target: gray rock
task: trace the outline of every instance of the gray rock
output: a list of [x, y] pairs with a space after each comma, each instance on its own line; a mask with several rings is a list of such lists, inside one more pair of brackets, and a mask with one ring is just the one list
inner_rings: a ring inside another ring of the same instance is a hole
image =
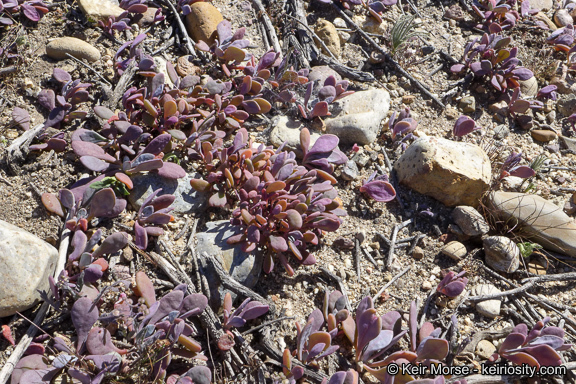
[[481, 148], [473, 144], [432, 137], [422, 137], [413, 142], [395, 163], [394, 167], [398, 175], [400, 183], [409, 187], [420, 193], [433, 197], [448, 206], [466, 205], [476, 206], [484, 192], [489, 189], [491, 178], [491, 165], [487, 155]]
[[[190, 213], [201, 212], [205, 210], [207, 205], [207, 195], [196, 191], [190, 186], [190, 180], [193, 178], [190, 174], [183, 178], [177, 180], [164, 178], [155, 173], [135, 175], [132, 179], [134, 186], [128, 198], [134, 209], [138, 210], [143, 202], [151, 193], [157, 189], [162, 188], [162, 191], [158, 195], [172, 194], [177, 197], [172, 205], [175, 213]], [[194, 176], [199, 178], [199, 175]]]
[[455, 223], [459, 226], [463, 233], [469, 236], [480, 236], [488, 233], [490, 228], [486, 221], [483, 217], [475, 208], [468, 206], [459, 206], [454, 209], [452, 213], [452, 217]]
[[370, 155], [365, 151], [361, 150], [354, 155], [352, 159], [357, 165], [361, 167], [365, 167], [367, 165], [370, 160]]
[[338, 80], [342, 79], [338, 73], [328, 66], [316, 66], [312, 67], [308, 76], [309, 81], [317, 81], [319, 85], [323, 85], [325, 80], [330, 76], [334, 76]]
[[476, 349], [476, 353], [479, 357], [483, 359], [487, 359], [491, 357], [496, 351], [496, 347], [490, 341], [486, 340], [482, 340], [477, 344]]
[[576, 112], [576, 95], [572, 93], [566, 97], [566, 98], [558, 100], [557, 105], [558, 112], [562, 113], [565, 117], [569, 117], [572, 114]]
[[218, 276], [209, 266], [204, 256], [204, 252], [220, 261], [223, 267], [230, 275], [235, 280], [249, 288], [253, 288], [257, 283], [262, 267], [261, 258], [252, 253], [248, 254], [242, 251], [240, 246], [234, 247], [226, 243], [226, 240], [237, 233], [237, 227], [233, 226], [226, 220], [207, 222], [207, 230], [196, 235], [197, 241], [196, 252], [199, 258], [201, 272], [207, 278], [210, 288], [210, 306], [220, 308], [222, 301], [225, 292]]
[[559, 9], [554, 15], [553, 19], [554, 19], [555, 24], [559, 27], [564, 27], [568, 25], [573, 23], [574, 21], [568, 10], [564, 9]]
[[10, 316], [34, 306], [41, 300], [38, 290], [45, 291], [49, 289], [49, 278], [53, 273], [58, 261], [58, 252], [54, 247], [26, 231], [4, 221], [0, 220], [0, 317]]
[[547, 250], [558, 252], [576, 258], [576, 224], [572, 218], [565, 214], [561, 208], [541, 197], [535, 195], [511, 192], [491, 192], [487, 197], [486, 202], [488, 207], [496, 219], [505, 221], [510, 228], [515, 227], [515, 233], [540, 244]]
[[501, 140], [505, 138], [509, 135], [510, 131], [507, 125], [503, 124], [494, 128], [494, 138], [498, 140]]
[[[501, 303], [501, 299], [495, 299], [491, 300], [487, 300], [476, 303], [476, 308], [477, 312], [484, 316], [491, 318], [495, 318], [500, 315]], [[473, 288], [472, 293], [474, 296], [489, 295], [500, 293], [501, 291], [492, 284], [481, 284]]]
[[447, 256], [456, 261], [462, 260], [466, 256], [467, 252], [465, 245], [457, 241], [452, 241], [447, 244], [441, 249], [442, 254]]
[[538, 83], [536, 77], [532, 77], [526, 80], [519, 80], [520, 88], [522, 96], [527, 97], [533, 97], [537, 95], [538, 89]]
[[511, 273], [515, 272], [518, 268], [520, 263], [520, 251], [517, 245], [509, 238], [502, 236], [490, 236], [483, 239], [483, 244], [485, 255], [485, 260], [486, 264], [498, 272]]
[[576, 139], [570, 138], [563, 136], [559, 136], [559, 137], [563, 144], [564, 148], [568, 149], [568, 150], [573, 152], [576, 153]]
[[119, 17], [125, 10], [119, 7], [117, 2], [109, 0], [78, 0], [78, 4], [80, 9], [84, 14], [87, 18], [91, 18], [97, 20], [107, 20], [109, 16]]
[[342, 170], [342, 177], [346, 180], [355, 180], [358, 176], [358, 172], [359, 174], [358, 168], [355, 162], [351, 160], [349, 160], [344, 166]]
[[332, 117], [325, 119], [326, 129], [327, 133], [335, 134], [340, 138], [340, 142], [346, 144], [352, 144], [356, 143], [360, 145], [370, 144], [375, 141], [380, 131], [382, 121], [387, 115], [390, 105], [390, 97], [387, 91], [380, 89], [372, 89], [374, 90], [360, 91], [348, 96], [333, 104]]
[[[303, 155], [300, 147], [300, 132], [305, 126], [301, 121], [293, 120], [286, 116], [282, 116], [277, 119], [274, 127], [270, 133], [270, 141], [274, 146], [278, 147], [286, 142], [286, 147], [295, 151], [296, 154], [300, 157]], [[320, 134], [310, 131], [311, 137], [311, 147], [320, 136]]]
[[461, 99], [459, 103], [459, 107], [463, 112], [464, 113], [474, 113], [475, 111], [476, 106], [475, 99], [473, 96], [466, 96]]
[[88, 61], [93, 62], [100, 59], [100, 52], [94, 47], [85, 41], [71, 37], [61, 37], [53, 40], [46, 45], [46, 52], [49, 57], [56, 60], [68, 59], [67, 53], [78, 59], [85, 59]]

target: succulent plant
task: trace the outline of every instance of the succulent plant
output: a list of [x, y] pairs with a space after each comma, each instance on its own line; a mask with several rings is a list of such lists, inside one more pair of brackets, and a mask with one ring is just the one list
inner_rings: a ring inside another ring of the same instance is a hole
[[43, 125], [46, 127], [59, 127], [62, 122], [67, 122], [74, 119], [86, 117], [87, 112], [76, 110], [77, 105], [86, 102], [90, 96], [87, 89], [93, 85], [89, 83], [82, 83], [78, 80], [72, 81], [71, 77], [69, 73], [59, 68], [54, 68], [53, 73], [53, 78], [59, 82], [62, 86], [61, 94], [57, 96], [51, 89], [43, 90], [38, 94], [38, 101], [42, 106], [50, 111], [48, 118]]
[[[31, 0], [27, 1], [17, 0], [0, 0], [0, 12], [5, 12], [12, 15], [19, 13], [24, 16], [29, 20], [33, 22], [38, 22], [44, 15], [50, 11], [45, 3], [39, 0]], [[0, 25], [11, 25], [14, 23], [12, 18], [4, 16], [0, 13]]]
[[347, 371], [339, 371], [335, 373], [329, 378], [324, 378], [321, 384], [359, 384], [359, 376], [357, 371], [351, 369]]
[[394, 188], [390, 182], [387, 175], [381, 175], [376, 177], [377, 173], [378, 172], [374, 172], [363, 184], [360, 188], [360, 192], [367, 194], [371, 198], [377, 201], [382, 202], [388, 202], [394, 200], [396, 196], [396, 192]]
[[518, 324], [502, 343], [497, 353], [490, 357], [489, 361], [495, 361], [500, 357], [519, 365], [526, 364], [532, 367], [549, 366], [558, 366], [562, 364], [562, 360], [557, 352], [571, 349], [572, 345], [565, 342], [564, 337], [564, 330], [560, 328], [546, 325], [552, 318], [546, 317], [535, 324], [532, 330], [528, 331], [526, 324]]
[[319, 360], [326, 357], [340, 349], [338, 345], [332, 345], [332, 333], [320, 330], [324, 324], [324, 317], [321, 310], [315, 309], [310, 315], [305, 325], [302, 326], [296, 321], [297, 335], [297, 347], [293, 354], [302, 362], [309, 365], [316, 366]]
[[238, 65], [252, 56], [243, 49], [248, 47], [250, 43], [249, 40], [243, 38], [245, 34], [245, 27], [239, 28], [233, 35], [232, 30], [232, 24], [227, 20], [222, 20], [217, 27], [218, 40], [210, 47], [207, 42], [201, 40], [196, 44], [196, 48], [205, 52], [211, 52], [215, 58], [225, 63], [233, 62], [233, 65]]
[[535, 170], [531, 166], [519, 165], [522, 160], [522, 154], [520, 153], [512, 152], [507, 158], [502, 165], [500, 175], [500, 179], [509, 176], [513, 176], [523, 178], [529, 178], [535, 176], [536, 174]]
[[481, 129], [481, 127], [477, 126], [475, 121], [471, 118], [462, 114], [456, 121], [453, 130], [453, 135], [456, 137], [461, 137], [466, 135], [476, 130]]
[[322, 117], [331, 115], [329, 111], [329, 104], [355, 92], [347, 90], [349, 84], [347, 80], [343, 80], [337, 81], [334, 76], [329, 76], [325, 81], [323, 87], [317, 92], [317, 98], [310, 100], [313, 93], [314, 82], [308, 82], [303, 104], [297, 104], [301, 115], [306, 119], [312, 119], [315, 117]]
[[173, 216], [168, 214], [174, 209], [169, 206], [175, 201], [175, 196], [170, 194], [158, 196], [162, 189], [158, 189], [148, 196], [142, 203], [134, 222], [135, 242], [136, 246], [141, 249], [146, 249], [148, 245], [148, 236], [160, 236], [164, 234], [164, 230], [160, 227], [154, 225], [165, 225], [174, 220]]
[[556, 85], [549, 85], [540, 89], [537, 94], [537, 98], [542, 99], [549, 99], [554, 101], [557, 100], [557, 92], [556, 92], [558, 88]]
[[436, 291], [442, 293], [448, 297], [452, 298], [456, 297], [462, 293], [468, 282], [467, 278], [462, 276], [467, 272], [463, 271], [457, 274], [453, 271], [449, 271], [438, 285]]
[[223, 310], [223, 329], [229, 330], [232, 328], [238, 328], [244, 326], [247, 320], [252, 320], [264, 315], [269, 309], [268, 305], [256, 301], [252, 301], [248, 298], [241, 303], [241, 305], [232, 312], [232, 298], [229, 292], [227, 292], [224, 299]]
[[392, 133], [392, 139], [395, 139], [399, 135], [405, 135], [410, 133], [414, 131], [418, 125], [418, 122], [411, 117], [410, 111], [409, 107], [407, 107], [397, 115], [396, 111], [392, 114], [388, 122], [389, 129]]
[[[440, 327], [435, 329], [431, 323], [427, 322], [423, 323], [422, 327], [418, 330], [417, 315], [417, 307], [415, 302], [411, 302], [409, 321], [410, 351], [395, 351], [382, 361], [372, 363], [368, 366], [364, 365], [367, 371], [383, 382], [390, 382], [392, 379], [404, 382], [409, 382], [416, 379], [410, 375], [401, 372], [393, 377], [388, 374], [386, 366], [391, 363], [400, 364], [437, 364], [447, 356], [449, 352], [449, 344], [447, 340], [439, 338], [441, 331]], [[393, 327], [399, 327], [400, 315], [389, 316], [386, 324], [397, 324]], [[366, 317], [377, 323], [378, 321], [370, 311]], [[376, 332], [376, 328], [373, 324], [369, 329], [373, 330], [372, 336]]]
[[[506, 48], [512, 41], [511, 37], [506, 37], [493, 33], [489, 35], [485, 33], [481, 38], [477, 38], [466, 45], [463, 56], [462, 63], [456, 64], [451, 67], [452, 73], [462, 73], [465, 69], [469, 68], [476, 77], [487, 77], [494, 88], [499, 91], [504, 92], [509, 88], [519, 88], [519, 80], [527, 80], [534, 76], [531, 70], [518, 65], [520, 60], [517, 57], [518, 47]], [[474, 61], [475, 57], [480, 60]]]
[[368, 0], [365, 5], [372, 16], [380, 23], [383, 21], [381, 16], [386, 9], [391, 6], [396, 4], [398, 0]]

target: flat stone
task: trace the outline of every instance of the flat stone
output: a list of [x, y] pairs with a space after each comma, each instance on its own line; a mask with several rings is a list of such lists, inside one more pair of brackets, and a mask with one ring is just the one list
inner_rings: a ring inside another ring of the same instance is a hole
[[455, 223], [459, 226], [463, 233], [469, 236], [480, 236], [486, 234], [490, 229], [489, 225], [484, 218], [475, 208], [468, 206], [459, 206], [454, 209], [452, 213], [452, 217]]
[[533, 139], [542, 142], [549, 142], [555, 139], [556, 139], [557, 135], [554, 131], [548, 130], [532, 130], [530, 132]]
[[[207, 195], [196, 191], [190, 186], [190, 180], [193, 178], [190, 174], [183, 178], [177, 180], [164, 178], [155, 173], [135, 175], [132, 179], [134, 186], [128, 198], [129, 201], [135, 210], [139, 209], [142, 203], [151, 193], [157, 189], [162, 188], [162, 191], [158, 195], [172, 194], [176, 196], [175, 202], [171, 205], [174, 209], [173, 212], [182, 214], [189, 213], [203, 212], [207, 207]], [[200, 178], [200, 175], [195, 176]]]
[[61, 37], [53, 40], [46, 45], [46, 52], [49, 57], [56, 60], [68, 59], [67, 53], [78, 59], [86, 59], [87, 61], [92, 62], [99, 60], [101, 56], [99, 51], [94, 47], [85, 41], [71, 37]]
[[356, 143], [360, 145], [370, 144], [375, 141], [380, 131], [382, 121], [387, 116], [390, 105], [390, 97], [387, 91], [380, 89], [371, 89], [373, 90], [360, 91], [344, 98], [333, 104], [332, 117], [325, 119], [326, 128], [326, 132], [337, 135], [340, 139], [340, 142], [346, 144], [352, 144]]
[[507, 125], [503, 124], [502, 124], [494, 128], [494, 138], [498, 140], [501, 140], [505, 138], [510, 134], [510, 130]]
[[359, 171], [357, 166], [355, 162], [351, 160], [350, 160], [348, 161], [347, 161], [342, 170], [342, 178], [349, 181], [354, 180], [358, 177]]
[[[275, 126], [270, 133], [270, 141], [274, 146], [278, 147], [284, 143], [286, 143], [287, 148], [294, 150], [296, 154], [300, 157], [302, 156], [302, 151], [300, 145], [300, 131], [306, 127], [301, 121], [292, 119], [284, 115], [279, 117], [275, 124]], [[311, 131], [310, 145], [312, 146], [320, 136], [320, 134]]]
[[564, 136], [560, 136], [560, 140], [562, 141], [564, 147], [569, 150], [575, 153], [576, 153], [576, 139], [572, 138], [569, 138]]
[[461, 7], [459, 5], [455, 4], [446, 9], [446, 10], [443, 16], [445, 18], [452, 20], [459, 21], [463, 21], [465, 18], [465, 14]]
[[553, 6], [553, 0], [530, 0], [530, 7], [534, 9], [537, 9], [542, 11], [546, 11], [550, 10]]
[[221, 262], [224, 270], [228, 272], [233, 279], [249, 288], [253, 288], [256, 284], [258, 280], [262, 266], [261, 262], [262, 258], [256, 257], [254, 253], [249, 254], [242, 251], [240, 246], [234, 247], [226, 243], [227, 239], [238, 233], [238, 227], [231, 225], [228, 220], [206, 222], [207, 230], [196, 235], [197, 242], [196, 249], [196, 253], [199, 257], [201, 273], [206, 277], [209, 283], [210, 291], [210, 306], [220, 309], [225, 291], [216, 272], [209, 268], [205, 257], [204, 252], [212, 256]]
[[467, 252], [465, 245], [457, 241], [452, 241], [442, 247], [441, 252], [445, 255], [456, 261], [460, 261], [466, 256]]
[[523, 130], [529, 130], [533, 127], [534, 123], [533, 121], [533, 117], [528, 115], [517, 115], [516, 120], [520, 126]]
[[542, 245], [545, 249], [574, 257], [576, 257], [576, 224], [573, 219], [564, 213], [562, 208], [536, 195], [511, 192], [492, 192], [487, 196], [486, 204], [496, 219], [505, 221], [510, 228], [515, 227], [515, 232], [532, 241]]
[[476, 108], [475, 98], [472, 96], [466, 96], [461, 99], [459, 103], [459, 107], [462, 111], [464, 113], [471, 114], [469, 113], [474, 113]]
[[53, 273], [58, 261], [58, 250], [49, 244], [26, 231], [4, 221], [0, 220], [0, 317], [10, 316], [30, 308], [42, 300], [38, 291], [49, 291], [49, 278]]
[[309, 81], [317, 81], [319, 85], [323, 85], [326, 79], [330, 76], [334, 76], [337, 81], [342, 80], [341, 76], [338, 73], [328, 66], [316, 66], [312, 67], [308, 76]]
[[191, 37], [197, 42], [200, 40], [205, 41], [208, 45], [212, 45], [217, 38], [217, 26], [223, 19], [223, 17], [216, 7], [207, 2], [198, 2], [190, 4], [191, 12], [186, 16], [185, 21], [187, 30]]
[[[501, 299], [495, 299], [491, 300], [487, 300], [476, 303], [476, 309], [478, 313], [489, 318], [495, 318], [500, 315], [501, 303]], [[472, 289], [472, 295], [476, 296], [496, 294], [502, 292], [492, 284], [480, 284]]]
[[477, 344], [476, 349], [476, 353], [479, 357], [483, 359], [487, 359], [491, 357], [496, 351], [496, 347], [490, 341], [486, 340], [482, 340]]
[[[339, 57], [341, 53], [340, 38], [335, 26], [330, 21], [320, 19], [315, 24], [315, 31], [318, 36], [324, 43], [328, 49], [334, 56]], [[330, 55], [322, 46], [321, 49], [326, 54]]]
[[433, 197], [448, 206], [456, 206], [460, 205], [477, 206], [480, 198], [489, 187], [491, 179], [491, 165], [487, 155], [479, 146], [470, 143], [458, 142], [441, 138], [424, 137], [418, 139], [412, 143], [396, 162], [394, 166], [401, 184], [405, 185], [422, 194]]
[[538, 83], [536, 77], [532, 77], [526, 80], [519, 80], [520, 87], [521, 93], [523, 97], [533, 97], [537, 95], [538, 89]]
[[79, 7], [82, 12], [87, 18], [91, 18], [95, 20], [99, 20], [106, 21], [110, 16], [119, 17], [125, 10], [118, 6], [118, 2], [114, 2], [109, 0], [78, 0], [77, 2]]
[[517, 245], [509, 238], [502, 236], [490, 236], [483, 239], [483, 244], [485, 255], [485, 261], [487, 265], [498, 272], [511, 273], [515, 272], [518, 268], [520, 264], [520, 251]]

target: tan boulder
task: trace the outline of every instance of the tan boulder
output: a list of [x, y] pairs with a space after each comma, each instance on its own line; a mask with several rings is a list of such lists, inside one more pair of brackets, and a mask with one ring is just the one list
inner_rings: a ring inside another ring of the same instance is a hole
[[[338, 57], [341, 53], [340, 38], [335, 26], [330, 22], [326, 20], [318, 20], [315, 27], [315, 31], [318, 36], [325, 44], [332, 54]], [[322, 46], [322, 50], [325, 54], [329, 54], [329, 52], [325, 52], [325, 50]]]
[[187, 30], [193, 39], [197, 42], [201, 40], [205, 41], [208, 45], [212, 45], [217, 38], [217, 26], [223, 19], [223, 17], [216, 7], [209, 3], [205, 2], [198, 2], [190, 5], [191, 11], [186, 17], [185, 21]]
[[71, 37], [63, 37], [52, 40], [46, 47], [46, 52], [48, 56], [56, 60], [68, 59], [67, 53], [78, 59], [85, 59], [88, 61], [93, 62], [99, 60], [101, 56], [99, 51], [94, 47], [85, 41]]

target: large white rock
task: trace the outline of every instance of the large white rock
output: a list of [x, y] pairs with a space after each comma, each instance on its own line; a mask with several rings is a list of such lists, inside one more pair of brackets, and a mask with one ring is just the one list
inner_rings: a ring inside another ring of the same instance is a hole
[[521, 193], [496, 191], [488, 194], [486, 201], [492, 215], [510, 228], [514, 228], [515, 233], [536, 242], [548, 250], [576, 257], [576, 223], [561, 208], [539, 196]]
[[333, 104], [331, 110], [332, 116], [324, 120], [326, 127], [326, 132], [337, 135], [340, 139], [340, 142], [346, 144], [352, 144], [356, 143], [360, 145], [370, 144], [375, 141], [380, 131], [382, 120], [387, 116], [390, 105], [390, 97], [387, 91], [380, 89], [371, 89], [373, 90], [360, 91], [344, 98]]
[[477, 207], [480, 197], [489, 189], [491, 177], [491, 166], [488, 156], [481, 148], [473, 144], [432, 137], [422, 137], [413, 142], [396, 162], [394, 166], [401, 184], [405, 185], [418, 192], [433, 197], [448, 206], [467, 205]]
[[51, 245], [22, 229], [4, 221], [0, 220], [0, 317], [10, 316], [18, 312], [23, 311], [38, 303], [41, 299], [38, 290], [48, 291], [49, 287], [49, 276], [53, 274], [58, 260], [58, 251]]
[[78, 0], [78, 4], [80, 9], [84, 14], [87, 17], [97, 20], [107, 20], [109, 16], [119, 17], [125, 10], [119, 7], [117, 1], [116, 3], [110, 0]]
[[[491, 318], [495, 318], [500, 315], [501, 303], [501, 299], [493, 299], [479, 302], [476, 304], [476, 308], [477, 312], [484, 316]], [[492, 284], [481, 284], [473, 288], [472, 294], [476, 296], [490, 295], [502, 292]]]

